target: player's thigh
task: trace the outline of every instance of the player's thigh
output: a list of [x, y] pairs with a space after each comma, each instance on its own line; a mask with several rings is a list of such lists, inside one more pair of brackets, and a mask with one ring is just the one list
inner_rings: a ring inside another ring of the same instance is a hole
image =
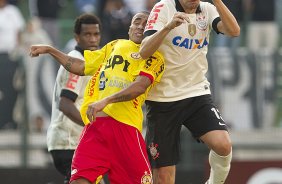
[[198, 139], [205, 134], [211, 131], [218, 130], [223, 130], [227, 131], [229, 129], [228, 128], [218, 109], [214, 104], [212, 100], [210, 95], [199, 96], [198, 98], [195, 102], [195, 104], [190, 108], [196, 108], [193, 110], [193, 114], [190, 115], [183, 124], [186, 128], [187, 127], [195, 138]]
[[114, 152], [113, 153], [113, 157], [111, 163], [111, 168], [109, 173], [109, 177], [111, 184], [121, 184], [119, 183], [127, 184], [136, 183], [136, 184], [140, 183], [145, 183], [152, 184], [152, 176], [151, 167], [148, 158], [146, 150], [146, 145], [141, 133], [134, 127], [120, 123], [118, 123], [119, 125], [115, 127], [115, 133], [116, 131], [115, 137], [116, 139], [111, 146], [111, 148]]
[[152, 167], [155, 168], [172, 165], [174, 165], [178, 162], [179, 158], [179, 150], [180, 146], [179, 144], [181, 125], [182, 127], [182, 116], [183, 108], [179, 107], [180, 103], [176, 102], [169, 102], [161, 103], [163, 102], [158, 102], [146, 101], [147, 110], [146, 121], [147, 125], [146, 140], [149, 157]]
[[102, 178], [105, 173], [109, 170], [110, 166], [110, 159], [111, 153], [107, 144], [107, 136], [103, 136], [109, 132], [110, 128], [106, 121], [101, 121], [97, 118], [96, 122], [90, 124], [85, 127], [83, 134], [75, 152], [72, 163], [71, 178], [71, 182], [82, 178], [87, 180], [92, 183], [96, 181], [97, 179]]
[[51, 150], [50, 152], [52, 156], [54, 164], [57, 170], [62, 174], [66, 176], [69, 172], [70, 174], [72, 160], [74, 152], [74, 150]]

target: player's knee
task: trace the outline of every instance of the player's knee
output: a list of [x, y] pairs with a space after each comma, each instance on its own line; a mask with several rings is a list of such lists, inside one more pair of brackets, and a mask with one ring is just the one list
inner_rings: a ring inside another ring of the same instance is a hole
[[232, 146], [231, 141], [227, 140], [223, 140], [221, 141], [220, 141], [214, 146], [213, 151], [217, 153], [218, 155], [222, 156], [226, 156], [230, 154], [232, 149]]
[[230, 154], [232, 149], [232, 146], [230, 141], [224, 141], [221, 145], [221, 150], [222, 154], [220, 155], [225, 156], [226, 156]]
[[153, 178], [156, 178], [157, 182], [158, 183], [174, 183], [175, 177], [175, 167], [173, 166], [168, 166], [166, 167], [162, 167], [157, 169], [157, 170], [158, 171], [153, 173], [156, 174], [156, 177]]

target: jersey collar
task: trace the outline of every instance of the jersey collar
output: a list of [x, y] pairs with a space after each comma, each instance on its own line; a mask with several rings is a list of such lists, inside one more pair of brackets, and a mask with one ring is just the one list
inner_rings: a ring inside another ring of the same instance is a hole
[[78, 45], [75, 46], [75, 50], [76, 50], [82, 54], [84, 57], [84, 49], [83, 49]]

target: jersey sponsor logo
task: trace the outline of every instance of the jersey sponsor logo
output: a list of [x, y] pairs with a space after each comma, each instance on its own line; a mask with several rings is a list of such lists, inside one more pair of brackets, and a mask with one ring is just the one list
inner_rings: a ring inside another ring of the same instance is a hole
[[175, 36], [172, 40], [172, 44], [179, 47], [183, 47], [190, 50], [193, 49], [200, 49], [206, 46], [208, 46], [209, 43], [208, 42], [206, 37], [202, 39], [194, 39], [184, 38], [180, 36]]
[[99, 86], [99, 90], [104, 90], [106, 85], [107, 80], [108, 80], [105, 75], [105, 73], [103, 70], [100, 75]]
[[153, 183], [152, 179], [152, 175], [146, 171], [145, 170], [144, 174], [141, 179], [141, 184], [152, 184]]
[[96, 73], [93, 75], [89, 82], [89, 84], [88, 93], [87, 91], [88, 96], [92, 96], [94, 93], [95, 84], [98, 76], [101, 69], [101, 66], [100, 66]]
[[142, 56], [138, 53], [132, 53], [131, 56], [133, 59], [140, 59], [141, 57]]
[[204, 31], [208, 28], [208, 22], [205, 15], [199, 14], [197, 14], [196, 20], [196, 24], [198, 29]]
[[160, 4], [158, 5], [153, 8], [152, 12], [149, 17], [147, 23], [145, 30], [153, 29], [155, 22], [156, 24], [156, 20], [157, 20], [162, 7], [165, 5], [162, 4]]
[[128, 70], [128, 66], [129, 68], [130, 63], [126, 60], [120, 55], [115, 55], [109, 58], [105, 67], [105, 70], [109, 68], [115, 69], [114, 68], [116, 67], [114, 66], [120, 65], [124, 65], [123, 70], [123, 71], [127, 72]]
[[136, 98], [134, 99], [133, 100], [133, 104], [135, 109], [137, 109], [137, 108], [139, 104], [138, 99]]
[[108, 83], [108, 86], [111, 87], [115, 87], [123, 89], [128, 87], [130, 83], [126, 81], [122, 78], [118, 77], [113, 77], [115, 78], [110, 79]]
[[157, 149], [158, 145], [158, 144], [151, 143], [149, 146], [150, 153], [152, 157], [154, 160], [158, 158], [159, 157], [159, 153]]
[[76, 75], [72, 73], [69, 73], [69, 78], [66, 84], [66, 87], [70, 89], [75, 89], [75, 84], [77, 83], [80, 76]]

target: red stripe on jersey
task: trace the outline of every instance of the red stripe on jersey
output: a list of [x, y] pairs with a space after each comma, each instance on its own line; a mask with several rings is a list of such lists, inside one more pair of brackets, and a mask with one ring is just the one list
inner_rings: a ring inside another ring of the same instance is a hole
[[146, 73], [142, 71], [138, 74], [144, 76], [145, 76], [149, 78], [152, 84], [154, 81], [154, 77], [150, 74]]

